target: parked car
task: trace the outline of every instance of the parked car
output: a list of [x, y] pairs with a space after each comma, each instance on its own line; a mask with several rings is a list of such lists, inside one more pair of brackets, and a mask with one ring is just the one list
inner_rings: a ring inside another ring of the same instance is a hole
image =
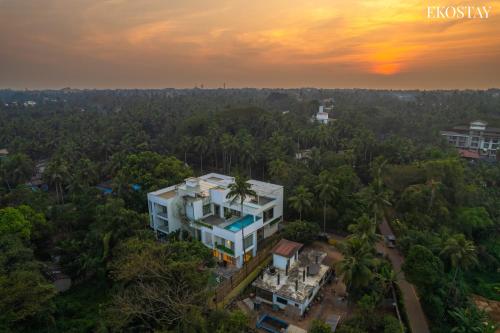
[[395, 248], [396, 246], [396, 239], [394, 235], [389, 235], [385, 236], [385, 241], [387, 245], [387, 247], [391, 248]]

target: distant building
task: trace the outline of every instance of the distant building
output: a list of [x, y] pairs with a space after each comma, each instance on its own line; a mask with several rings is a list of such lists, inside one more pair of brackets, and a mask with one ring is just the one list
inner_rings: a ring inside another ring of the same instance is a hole
[[189, 230], [194, 237], [206, 246], [213, 250], [213, 255], [226, 264], [241, 267], [243, 263], [243, 246], [245, 247], [246, 261], [256, 255], [259, 243], [276, 232], [283, 215], [283, 186], [254, 180], [248, 181], [257, 196], [246, 198], [243, 204], [243, 212], [239, 202], [232, 202], [231, 198], [226, 197], [229, 192], [229, 186], [235, 182], [234, 177], [212, 173], [200, 177], [187, 179], [183, 183], [159, 190], [148, 194], [148, 203], [151, 228], [155, 230], [157, 237], [162, 238], [171, 233], [180, 230]]
[[315, 115], [314, 119], [315, 121], [323, 124], [327, 124], [330, 122], [335, 120], [335, 119], [331, 117], [333, 113], [333, 99], [331, 98], [329, 99], [325, 99], [323, 100], [323, 104], [319, 106], [318, 112]]
[[26, 107], [32, 107], [36, 106], [37, 103], [34, 101], [28, 100], [30, 101], [26, 101], [22, 104]]
[[48, 185], [43, 178], [43, 175], [45, 171], [48, 164], [48, 160], [39, 160], [35, 165], [35, 171], [29, 182], [27, 183], [32, 189], [37, 190], [35, 189], [40, 189], [45, 191], [48, 190]]
[[8, 149], [4, 148], [2, 149], [0, 149], [0, 159], [5, 158], [9, 155], [9, 153]]
[[327, 124], [329, 120], [329, 116], [328, 112], [325, 111], [325, 107], [323, 106], [319, 106], [319, 110], [316, 114], [316, 121], [321, 123], [323, 124]]
[[263, 271], [259, 277], [253, 282], [253, 286], [256, 287], [256, 295], [257, 301], [276, 306], [292, 314], [303, 315], [307, 308], [314, 299], [320, 289], [331, 276], [333, 271], [329, 266], [322, 264], [322, 260], [328, 255], [324, 252], [313, 250], [305, 250], [299, 253], [304, 244], [283, 239], [273, 248], [273, 262], [272, 266]]
[[295, 159], [298, 160], [306, 160], [311, 159], [312, 155], [312, 150], [310, 149], [303, 149], [305, 150], [301, 150], [295, 153]]
[[[460, 150], [462, 156], [473, 159], [477, 156], [484, 159], [496, 159], [498, 150], [500, 143], [500, 128], [490, 127], [485, 121], [475, 120], [468, 125], [456, 126], [440, 132], [440, 134], [446, 138], [447, 142]], [[466, 150], [477, 154], [473, 154], [465, 153]]]

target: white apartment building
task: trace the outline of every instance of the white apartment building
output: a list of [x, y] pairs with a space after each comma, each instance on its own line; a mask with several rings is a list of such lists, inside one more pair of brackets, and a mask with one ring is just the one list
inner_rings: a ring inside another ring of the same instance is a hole
[[480, 157], [490, 159], [496, 158], [500, 143], [500, 128], [489, 127], [485, 121], [476, 120], [465, 126], [456, 126], [448, 130], [442, 131], [439, 133], [447, 139], [447, 141], [457, 148], [477, 152]]
[[148, 201], [150, 224], [159, 238], [179, 230], [189, 230], [195, 238], [199, 240], [213, 251], [214, 256], [230, 265], [241, 267], [243, 263], [243, 236], [247, 262], [251, 257], [256, 255], [259, 243], [276, 232], [283, 216], [283, 186], [255, 180], [248, 181], [252, 189], [258, 195], [245, 199], [242, 212], [239, 200], [231, 204], [232, 198], [227, 198], [230, 184], [234, 183], [234, 177], [213, 173], [199, 177], [186, 179], [183, 183], [159, 190], [148, 194]]

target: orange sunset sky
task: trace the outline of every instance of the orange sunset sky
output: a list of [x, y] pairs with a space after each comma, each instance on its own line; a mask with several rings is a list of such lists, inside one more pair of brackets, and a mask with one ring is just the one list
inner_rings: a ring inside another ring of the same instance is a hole
[[[483, 2], [474, 1], [352, 0], [348, 1], [238, 0], [0, 0], [0, 88], [32, 89], [72, 87], [77, 88], [141, 88], [192, 87], [203, 84], [207, 88], [221, 87], [225, 81], [228, 87], [305, 87], [423, 89], [480, 88], [500, 87], [500, 0]], [[427, 6], [448, 5], [491, 6], [490, 18], [481, 20], [427, 19]]]

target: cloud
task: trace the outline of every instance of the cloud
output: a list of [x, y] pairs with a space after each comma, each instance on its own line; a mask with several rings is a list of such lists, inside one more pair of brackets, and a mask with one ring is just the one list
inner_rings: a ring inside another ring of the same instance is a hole
[[499, 70], [484, 70], [493, 65], [500, 69], [500, 40], [499, 1], [492, 1], [493, 13], [491, 19], [480, 21], [431, 21], [426, 18], [426, 7], [421, 1], [381, 0], [315, 0], [306, 2], [297, 0], [270, 0], [265, 2], [180, 0], [146, 0], [142, 1], [120, 0], [47, 0], [42, 2], [34, 0], [0, 0], [0, 71], [0, 86], [11, 87], [32, 86], [35, 81], [41, 85], [72, 86], [191, 86], [203, 80], [207, 85], [228, 81], [248, 86], [266, 86], [270, 82], [275, 85], [290, 86], [310, 85], [363, 86], [378, 77], [392, 87], [429, 87], [435, 84], [435, 75], [429, 75], [429, 79], [419, 73], [434, 71], [444, 78], [451, 77], [448, 72], [462, 65], [476, 70], [468, 70], [462, 81], [455, 79], [443, 83], [451, 87], [470, 82], [500, 85]]

